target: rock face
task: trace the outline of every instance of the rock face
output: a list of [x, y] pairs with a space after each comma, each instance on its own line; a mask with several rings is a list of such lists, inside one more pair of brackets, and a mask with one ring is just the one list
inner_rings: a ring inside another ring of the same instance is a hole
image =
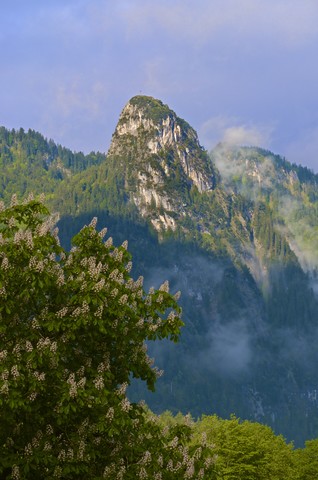
[[108, 152], [108, 158], [116, 159], [117, 167], [122, 170], [125, 177], [125, 185], [129, 193], [129, 197], [144, 218], [148, 218], [156, 230], [169, 229], [176, 230], [176, 218], [186, 215], [186, 207], [189, 200], [189, 192], [194, 189], [201, 193], [214, 188], [215, 180], [212, 164], [206, 153], [200, 145], [195, 130], [160, 101], [151, 97], [137, 96], [131, 99], [122, 111], [118, 124], [112, 138], [111, 146]]

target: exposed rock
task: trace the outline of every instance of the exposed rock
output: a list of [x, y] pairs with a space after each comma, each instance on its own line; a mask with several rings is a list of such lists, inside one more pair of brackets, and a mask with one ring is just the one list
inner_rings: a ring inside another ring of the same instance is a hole
[[[130, 194], [130, 198], [138, 208], [143, 217], [150, 218], [152, 224], [158, 230], [170, 228], [175, 229], [176, 223], [170, 212], [184, 217], [186, 201], [178, 185], [187, 186], [188, 190], [195, 186], [200, 193], [214, 189], [215, 179], [212, 164], [203, 148], [200, 146], [196, 132], [188, 123], [176, 116], [176, 114], [160, 101], [150, 97], [138, 96], [132, 98], [122, 111], [117, 127], [113, 135], [108, 157], [119, 157], [124, 164], [125, 175], [129, 175], [131, 186], [133, 177], [135, 183]], [[134, 163], [129, 163], [132, 158]]]

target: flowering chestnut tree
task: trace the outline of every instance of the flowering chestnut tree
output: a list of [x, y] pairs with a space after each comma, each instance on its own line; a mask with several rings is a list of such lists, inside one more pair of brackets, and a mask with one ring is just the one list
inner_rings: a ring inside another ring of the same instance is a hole
[[97, 232], [95, 219], [74, 237], [72, 251], [66, 252], [60, 245], [54, 224], [44, 204], [31, 198], [23, 204], [18, 204], [14, 196], [10, 207], [6, 208], [1, 204], [0, 223], [0, 478], [27, 479], [59, 478], [130, 479], [203, 478], [203, 465], [210, 469], [208, 450], [191, 452], [185, 443], [190, 434], [189, 428], [185, 425], [177, 431], [163, 431], [156, 420], [146, 415], [142, 406], [129, 402], [125, 392], [131, 377], [142, 378], [153, 391], [158, 373], [147, 354], [145, 341], [168, 338], [176, 342], [182, 324], [177, 298], [169, 293], [167, 281], [157, 290], [144, 291], [142, 276], [136, 280], [130, 277], [131, 261], [126, 242], [119, 247], [113, 246], [111, 237], [104, 243], [105, 230]]

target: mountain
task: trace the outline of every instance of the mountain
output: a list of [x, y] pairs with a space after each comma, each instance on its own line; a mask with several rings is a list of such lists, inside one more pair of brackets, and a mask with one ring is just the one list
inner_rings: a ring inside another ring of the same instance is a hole
[[132, 98], [122, 111], [107, 154], [93, 153], [87, 156], [71, 152], [35, 132], [0, 130], [0, 197], [8, 201], [13, 191], [23, 196], [32, 190], [36, 193], [45, 192], [51, 210], [60, 212], [60, 234], [65, 245], [69, 246], [71, 236], [94, 216], [98, 215], [100, 227], [106, 225], [117, 244], [127, 238], [133, 255], [135, 275], [144, 274], [146, 286], [158, 286], [167, 278], [173, 291], [180, 290], [185, 326], [178, 344], [149, 344], [148, 348], [166, 374], [159, 380], [156, 394], [145, 391], [142, 385], [133, 382], [130, 395], [134, 399], [145, 398], [151, 409], [190, 412], [194, 415], [214, 413], [227, 417], [231, 414], [269, 424], [278, 432], [299, 444], [306, 439], [318, 436], [318, 415], [317, 328], [318, 312], [317, 285], [318, 177], [306, 168], [291, 164], [280, 156], [259, 148], [231, 147], [221, 144], [208, 154], [200, 144], [196, 133], [191, 126], [160, 101], [150, 97], [138, 96]]
[[314, 174], [308, 168], [292, 164], [279, 156], [258, 148], [229, 148], [219, 145], [211, 154], [213, 160], [222, 173], [222, 182], [227, 191], [238, 192], [256, 203], [262, 202], [268, 206], [273, 213], [277, 225], [281, 223], [280, 232], [284, 226], [283, 233], [305, 271], [313, 271], [317, 266], [317, 237], [315, 228], [317, 224], [318, 176]]
[[125, 183], [125, 187], [129, 192], [130, 199], [136, 206], [141, 216], [150, 221], [154, 228], [158, 231], [170, 229], [176, 230], [178, 221], [186, 214], [186, 208], [190, 200], [192, 187], [201, 193], [212, 189], [215, 181], [212, 165], [206, 153], [200, 145], [195, 131], [183, 120], [161, 102], [148, 97], [137, 96], [131, 99], [122, 112], [114, 134], [108, 154], [108, 161], [114, 162], [116, 170], [121, 170]]

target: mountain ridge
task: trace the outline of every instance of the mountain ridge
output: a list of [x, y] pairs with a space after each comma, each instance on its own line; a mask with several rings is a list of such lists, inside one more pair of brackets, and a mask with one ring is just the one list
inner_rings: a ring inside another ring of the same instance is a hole
[[36, 195], [44, 190], [51, 210], [60, 212], [61, 238], [66, 245], [73, 232], [96, 215], [120, 241], [128, 237], [135, 262], [134, 271], [138, 274], [144, 273], [147, 285], [155, 284], [168, 277], [172, 289], [181, 290], [185, 324], [180, 343], [172, 349], [165, 345], [151, 352], [166, 373], [159, 383], [157, 393], [152, 397], [135, 385], [131, 393], [134, 398], [144, 397], [154, 410], [190, 411], [195, 415], [215, 412], [224, 416], [234, 413], [243, 418], [254, 419], [272, 425], [275, 430], [298, 442], [318, 434], [318, 404], [313, 393], [318, 387], [318, 376], [314, 367], [318, 359], [316, 354], [318, 300], [315, 293], [318, 283], [316, 279], [317, 254], [316, 243], [318, 200], [317, 176], [304, 167], [294, 166], [279, 156], [258, 148], [218, 146], [209, 155], [200, 145], [196, 132], [163, 103], [150, 97], [138, 96], [130, 100], [119, 119], [108, 154], [75, 154], [54, 144], [35, 132], [0, 130], [0, 197], [8, 202], [13, 192], [25, 197], [32, 189]]

